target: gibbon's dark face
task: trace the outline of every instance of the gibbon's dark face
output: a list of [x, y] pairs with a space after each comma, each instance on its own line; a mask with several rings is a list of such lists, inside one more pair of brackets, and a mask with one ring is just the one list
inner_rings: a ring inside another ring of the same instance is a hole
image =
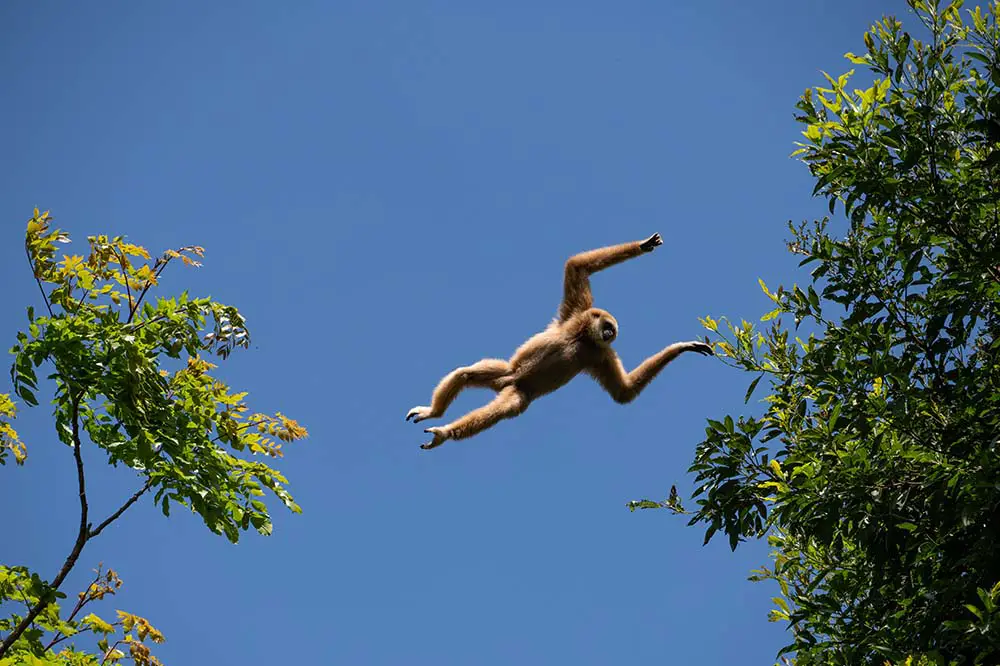
[[616, 321], [608, 312], [594, 308], [590, 311], [591, 319], [591, 329], [594, 340], [600, 344], [607, 345], [616, 339], [618, 332], [618, 327]]
[[603, 320], [601, 327], [601, 337], [604, 342], [609, 343], [613, 341], [617, 334], [614, 324], [608, 320]]

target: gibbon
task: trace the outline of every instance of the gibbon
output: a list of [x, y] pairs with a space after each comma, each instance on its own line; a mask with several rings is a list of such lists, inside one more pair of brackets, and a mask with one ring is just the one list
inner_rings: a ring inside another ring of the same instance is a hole
[[675, 342], [643, 362], [628, 374], [611, 345], [618, 335], [618, 323], [606, 310], [594, 307], [589, 280], [591, 274], [651, 251], [663, 243], [660, 234], [654, 234], [647, 239], [593, 250], [572, 256], [565, 264], [564, 295], [556, 317], [545, 330], [528, 339], [509, 360], [485, 359], [466, 367], [460, 367], [445, 376], [434, 390], [430, 406], [416, 406], [407, 413], [406, 419], [415, 423], [442, 416], [461, 390], [467, 387], [489, 388], [498, 393], [493, 401], [444, 426], [424, 429], [434, 437], [420, 448], [431, 449], [447, 441], [469, 438], [503, 420], [522, 414], [532, 401], [561, 387], [582, 372], [590, 375], [620, 404], [631, 402], [667, 364], [683, 352], [695, 352], [705, 355], [713, 354], [712, 347], [703, 341]]

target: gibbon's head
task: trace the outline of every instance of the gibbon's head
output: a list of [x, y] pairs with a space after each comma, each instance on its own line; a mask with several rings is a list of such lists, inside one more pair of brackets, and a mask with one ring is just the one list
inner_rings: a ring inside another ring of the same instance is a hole
[[600, 346], [605, 346], [609, 345], [616, 339], [618, 332], [618, 324], [614, 317], [608, 312], [598, 308], [592, 308], [587, 311], [589, 336], [594, 342]]

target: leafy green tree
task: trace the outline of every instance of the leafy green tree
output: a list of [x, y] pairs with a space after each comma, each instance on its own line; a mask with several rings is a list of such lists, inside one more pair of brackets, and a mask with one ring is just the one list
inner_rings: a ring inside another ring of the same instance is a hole
[[[751, 578], [775, 581], [780, 592], [770, 620], [788, 623], [793, 641], [781, 651], [799, 664], [1000, 664], [1000, 204], [1000, 2], [964, 12], [959, 1], [909, 0], [914, 23], [907, 31], [895, 17], [881, 19], [864, 35], [865, 53], [845, 57], [875, 74], [869, 88], [848, 90], [852, 71], [805, 92], [798, 105], [805, 138], [796, 153], [816, 179], [815, 193], [828, 199], [830, 212], [844, 211], [843, 226], [823, 220], [791, 227], [790, 251], [812, 270], [805, 287], [761, 287], [773, 306], [759, 324], [704, 318], [724, 361], [751, 374], [748, 402], [762, 379], [768, 388], [761, 412], [710, 420], [691, 469], [697, 479], [691, 523], [706, 526], [706, 542], [718, 532], [727, 536], [732, 549], [745, 539], [767, 536], [774, 560]], [[635, 502], [632, 507], [664, 507], [686, 512], [676, 497], [663, 502]]]
[[[27, 226], [25, 250], [46, 311], [38, 315], [29, 306], [27, 331], [18, 333], [11, 373], [15, 394], [28, 406], [37, 406], [38, 368], [51, 372], [56, 434], [74, 460], [79, 491], [80, 526], [68, 557], [54, 578], [47, 582], [25, 567], [0, 566], [0, 607], [25, 610], [0, 617], [0, 664], [111, 664], [130, 657], [137, 666], [159, 664], [146, 643], [163, 641], [163, 636], [143, 618], [119, 610], [117, 622], [109, 623], [92, 613], [79, 617], [86, 606], [116, 592], [122, 583], [115, 571], [100, 569], [64, 620], [57, 600], [67, 596], [59, 590], [88, 544], [145, 495], [151, 495], [166, 516], [172, 505], [183, 505], [200, 515], [209, 529], [235, 542], [250, 527], [267, 536], [273, 529], [267, 505], [260, 499], [268, 490], [293, 512], [301, 511], [284, 486], [286, 478], [263, 462], [238, 456], [233, 452], [280, 458], [282, 444], [307, 436], [306, 430], [291, 418], [249, 412], [244, 393], [232, 393], [227, 385], [210, 374], [215, 366], [202, 356], [211, 354], [224, 359], [238, 347], [248, 347], [250, 337], [241, 314], [233, 307], [183, 293], [175, 298], [148, 298], [169, 264], [179, 262], [196, 267], [204, 250], [194, 246], [168, 251], [154, 260], [146, 250], [119, 237], [89, 236], [89, 255], [56, 257], [58, 245], [70, 242], [67, 234], [51, 227], [51, 216], [36, 209]], [[111, 465], [123, 464], [139, 474], [142, 485], [114, 511], [95, 518], [87, 500], [84, 448], [102, 449]], [[28, 451], [9, 421], [16, 415], [11, 396], [0, 394], [0, 464], [11, 458], [18, 464], [24, 464]], [[72, 641], [92, 634], [97, 639], [99, 654], [77, 651]]]

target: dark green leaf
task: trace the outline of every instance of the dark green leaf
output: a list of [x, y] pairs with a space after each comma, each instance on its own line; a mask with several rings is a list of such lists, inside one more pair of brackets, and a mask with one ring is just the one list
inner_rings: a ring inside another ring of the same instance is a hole
[[745, 404], [748, 403], [750, 398], [764, 374], [761, 374], [752, 381], [749, 386], [746, 392], [744, 402]]

